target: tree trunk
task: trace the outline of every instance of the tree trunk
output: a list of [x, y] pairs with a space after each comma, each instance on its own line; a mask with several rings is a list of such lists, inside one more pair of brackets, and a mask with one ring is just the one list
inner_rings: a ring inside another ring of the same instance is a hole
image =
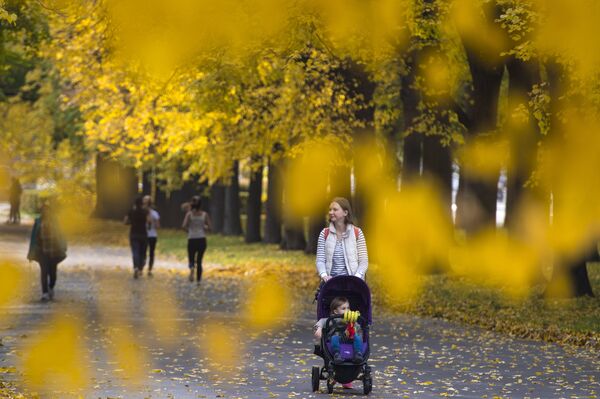
[[[358, 63], [353, 60], [348, 58], [343, 66], [342, 75], [352, 97], [361, 96], [366, 106], [360, 108], [355, 114], [356, 119], [360, 121], [364, 124], [364, 128], [355, 130], [355, 145], [361, 145], [368, 144], [374, 140], [374, 121], [375, 109], [373, 99], [376, 85], [363, 64]], [[354, 197], [352, 200], [353, 210], [356, 217], [363, 222], [367, 213], [366, 205], [369, 193], [364, 189], [368, 186], [360, 179], [367, 178], [358, 169], [367, 163], [354, 158], [354, 180], [355, 186]]]
[[545, 292], [546, 296], [552, 298], [567, 298], [587, 296], [593, 297], [594, 295], [589, 279], [587, 271], [587, 262], [596, 262], [600, 260], [598, 254], [597, 246], [595, 243], [578, 257], [570, 261], [560, 263], [555, 266], [551, 280]]
[[225, 235], [242, 235], [240, 208], [239, 187], [239, 162], [235, 160], [232, 170], [232, 176], [230, 182], [230, 184], [225, 187], [225, 209], [223, 233]]
[[286, 215], [284, 222], [284, 233], [283, 238], [279, 247], [284, 250], [304, 250], [307, 245], [304, 235], [304, 227], [303, 218], [294, 217], [290, 215]]
[[138, 178], [135, 168], [125, 167], [116, 161], [107, 158], [98, 152], [96, 158], [96, 207], [94, 213], [94, 217], [109, 219], [122, 220], [123, 218], [131, 208], [136, 196], [138, 195]]
[[367, 213], [367, 206], [373, 202], [373, 189], [368, 190], [370, 185], [367, 179], [373, 178], [362, 170], [369, 170], [369, 162], [378, 162], [377, 159], [366, 160], [364, 159], [358, 159], [357, 155], [365, 152], [357, 150], [362, 146], [371, 147], [375, 142], [375, 131], [370, 128], [366, 128], [355, 131], [355, 148], [354, 171], [354, 194], [352, 200], [352, 210], [356, 220], [356, 223], [364, 227], [366, 225]]
[[247, 210], [247, 218], [245, 236], [245, 243], [261, 242], [261, 219], [262, 203], [261, 198], [262, 194], [262, 190], [263, 166], [251, 174], [248, 193]]
[[409, 129], [413, 126], [414, 120], [419, 115], [418, 106], [421, 99], [420, 94], [415, 88], [416, 73], [418, 52], [413, 50], [406, 58], [406, 62], [408, 73], [401, 78], [401, 90], [400, 92], [402, 103], [404, 129], [403, 154], [401, 177], [402, 184], [409, 182], [413, 179], [418, 178], [421, 173], [421, 166], [422, 144], [423, 139], [421, 134], [413, 132], [408, 134]]
[[330, 202], [327, 199], [327, 187], [324, 185], [319, 188], [321, 192], [321, 201], [317, 201], [315, 204], [316, 209], [314, 211], [308, 218], [308, 233], [307, 244], [305, 250], [306, 253], [316, 253], [317, 247], [318, 236], [322, 228], [325, 227], [325, 217]]
[[578, 297], [586, 296], [595, 297], [589, 280], [587, 269], [587, 262], [596, 262], [599, 260], [596, 246], [594, 244], [593, 252], [588, 253], [569, 267], [572, 287], [573, 287], [573, 296]]
[[[599, 261], [597, 246], [595, 240], [583, 254], [578, 258], [570, 262], [566, 262], [555, 265], [555, 269], [546, 293], [552, 295], [552, 290], [553, 286], [560, 285], [562, 280], [565, 278], [571, 291], [565, 294], [570, 297], [589, 296], [594, 296], [590, 283], [587, 271], [586, 262]], [[555, 139], [564, 139], [564, 122], [559, 116], [559, 112], [566, 107], [566, 101], [565, 96], [567, 84], [566, 78], [567, 74], [561, 65], [552, 60], [546, 64], [546, 68], [548, 77], [550, 94], [550, 130], [548, 136]], [[562, 198], [554, 193], [553, 208], [555, 220], [560, 217], [561, 208], [560, 203]]]
[[223, 233], [225, 213], [225, 187], [220, 183], [216, 183], [211, 186], [210, 195], [210, 213], [212, 224], [212, 229], [213, 233]]
[[281, 226], [282, 222], [281, 210], [283, 197], [283, 189], [281, 172], [279, 162], [274, 162], [270, 160], [268, 167], [268, 184], [267, 189], [266, 216], [264, 238], [265, 243], [279, 244], [282, 240]]
[[[160, 219], [161, 227], [172, 228], [180, 228], [182, 224], [185, 213], [181, 206], [184, 202], [189, 202], [192, 197], [196, 195], [202, 195], [204, 192], [204, 186], [196, 181], [185, 181], [181, 188], [168, 192], [160, 188], [160, 184], [156, 189], [156, 194], [154, 202], [156, 209], [160, 215]], [[206, 203], [207, 199], [202, 197], [202, 208], [207, 209]]]
[[319, 235], [321, 231], [326, 225], [325, 219], [321, 216], [314, 215], [309, 218], [308, 237], [305, 252], [309, 254], [316, 254]]
[[507, 197], [505, 226], [511, 228], [514, 224], [518, 206], [522, 199], [525, 191], [525, 184], [532, 173], [535, 166], [537, 146], [539, 131], [534, 117], [528, 105], [528, 93], [533, 89], [533, 85], [539, 82], [539, 70], [537, 62], [525, 62], [513, 57], [506, 63], [509, 76], [509, 112], [521, 104], [527, 107], [529, 119], [525, 125], [509, 122], [507, 128], [511, 130], [511, 141], [510, 149], [513, 162], [507, 170]]
[[[493, 65], [490, 60], [485, 60], [483, 55], [473, 50], [464, 41], [473, 83], [473, 99], [474, 103], [471, 121], [471, 126], [468, 130], [467, 141], [475, 139], [480, 133], [489, 132], [495, 129], [497, 125], [498, 105], [500, 88], [504, 69], [504, 65], [500, 60]], [[458, 205], [457, 224], [468, 233], [473, 233], [485, 227], [496, 227], [497, 188], [500, 171], [498, 170], [495, 176], [484, 180], [475, 176], [471, 176], [464, 172], [464, 166], [461, 170], [461, 182], [459, 189], [457, 201]], [[478, 212], [477, 217], [467, 214], [471, 212]], [[471, 223], [465, 224], [468, 219]]]
[[434, 136], [429, 136], [424, 138], [423, 145], [423, 173], [434, 180], [437, 185], [441, 196], [440, 200], [448, 215], [451, 216], [452, 212], [452, 159], [450, 147], [442, 145], [438, 137]]
[[338, 166], [333, 168], [330, 175], [329, 200], [333, 199], [335, 197], [343, 197], [350, 200], [352, 195], [351, 190], [351, 168], [348, 166]]

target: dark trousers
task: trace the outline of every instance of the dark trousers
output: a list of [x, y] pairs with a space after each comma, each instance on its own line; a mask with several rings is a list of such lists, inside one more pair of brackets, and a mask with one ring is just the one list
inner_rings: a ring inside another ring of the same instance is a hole
[[148, 237], [148, 260], [149, 270], [152, 270], [154, 262], [155, 256], [155, 250], [157, 241], [157, 237]]
[[197, 238], [193, 239], [188, 239], [188, 251], [189, 269], [194, 268], [196, 264], [197, 276], [197, 282], [201, 281], [202, 269], [202, 259], [207, 247], [207, 242], [206, 238]]
[[50, 258], [44, 258], [40, 260], [41, 277], [42, 293], [48, 293], [49, 288], [53, 290], [56, 283], [57, 277], [57, 269], [58, 261]]
[[134, 268], [141, 270], [143, 269], [145, 262], [146, 250], [148, 241], [147, 237], [137, 236], [130, 236], [130, 245], [132, 253], [133, 263]]
[[11, 202], [10, 205], [9, 222], [14, 223], [20, 223], [20, 202]]

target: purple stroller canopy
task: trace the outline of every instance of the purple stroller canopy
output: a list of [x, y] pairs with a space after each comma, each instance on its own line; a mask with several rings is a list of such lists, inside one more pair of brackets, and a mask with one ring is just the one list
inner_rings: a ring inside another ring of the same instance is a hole
[[330, 304], [333, 298], [340, 296], [345, 297], [350, 301], [350, 310], [359, 310], [362, 316], [367, 320], [368, 324], [372, 324], [371, 303], [371, 297], [370, 290], [365, 281], [358, 277], [352, 276], [337, 276], [332, 278], [321, 287], [317, 300], [317, 319], [329, 317], [330, 313]]

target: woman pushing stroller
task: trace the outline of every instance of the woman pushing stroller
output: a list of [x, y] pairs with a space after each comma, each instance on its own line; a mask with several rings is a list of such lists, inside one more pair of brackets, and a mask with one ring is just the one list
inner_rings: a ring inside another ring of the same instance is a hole
[[364, 280], [368, 265], [368, 257], [366, 241], [362, 230], [354, 225], [354, 218], [349, 200], [341, 197], [336, 197], [331, 201], [328, 214], [329, 226], [321, 231], [318, 241], [316, 261], [317, 271], [323, 283], [328, 281], [332, 277], [340, 275], [349, 275], [358, 277]]
[[344, 388], [352, 388], [352, 380], [362, 380], [365, 395], [370, 393], [372, 388], [371, 368], [367, 363], [369, 355], [369, 326], [371, 322], [371, 301], [369, 288], [364, 281], [368, 265], [368, 257], [366, 241], [362, 230], [354, 225], [354, 219], [349, 201], [345, 198], [335, 197], [330, 204], [328, 214], [329, 226], [321, 231], [318, 241], [316, 263], [317, 271], [322, 281], [316, 296], [318, 321], [316, 325], [315, 337], [321, 340], [315, 347], [315, 353], [324, 359], [324, 367], [312, 367], [312, 381], [313, 391], [319, 390], [319, 380], [327, 380], [327, 391], [332, 394], [335, 383], [341, 383]]

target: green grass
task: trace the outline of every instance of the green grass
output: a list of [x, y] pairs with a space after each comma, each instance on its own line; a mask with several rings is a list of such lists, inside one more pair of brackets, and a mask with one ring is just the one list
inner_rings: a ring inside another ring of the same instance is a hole
[[[209, 249], [206, 254], [205, 261], [225, 266], [236, 266], [258, 264], [281, 264], [303, 266], [314, 265], [314, 256], [305, 254], [301, 251], [284, 251], [280, 250], [278, 245], [258, 243], [246, 244], [243, 237], [214, 235], [208, 235], [207, 240]], [[160, 252], [164, 254], [174, 256], [179, 259], [186, 259], [187, 243], [185, 232], [173, 230], [162, 230], [159, 239], [160, 247]]]

